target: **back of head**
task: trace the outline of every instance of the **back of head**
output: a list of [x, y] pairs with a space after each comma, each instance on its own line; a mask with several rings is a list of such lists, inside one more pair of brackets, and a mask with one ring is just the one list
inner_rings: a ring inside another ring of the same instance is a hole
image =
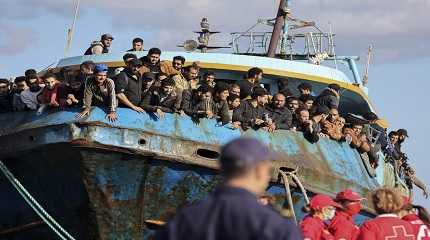
[[402, 208], [403, 204], [403, 200], [401, 196], [397, 190], [393, 188], [386, 187], [384, 188], [380, 188], [373, 192], [371, 198], [371, 202], [375, 210], [378, 214], [395, 214], [399, 212]]

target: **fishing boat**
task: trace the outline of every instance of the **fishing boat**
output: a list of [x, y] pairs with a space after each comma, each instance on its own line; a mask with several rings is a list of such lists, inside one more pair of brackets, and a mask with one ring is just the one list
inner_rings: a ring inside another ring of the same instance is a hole
[[[65, 239], [148, 239], [152, 235], [151, 224], [165, 221], [180, 207], [205, 197], [221, 180], [218, 170], [219, 147], [230, 140], [242, 136], [252, 136], [262, 141], [279, 153], [280, 158], [273, 163], [272, 181], [267, 191], [275, 197], [277, 205], [299, 220], [304, 216], [300, 210], [306, 203], [306, 199], [314, 194], [322, 193], [332, 196], [346, 188], [350, 188], [365, 196], [373, 189], [383, 186], [397, 187], [407, 196], [409, 191], [402, 179], [397, 176], [392, 165], [384, 160], [382, 152], [378, 153], [379, 166], [375, 169], [370, 166], [368, 157], [351, 148], [348, 143], [322, 138], [316, 143], [309, 143], [299, 131], [279, 130], [273, 132], [233, 129], [212, 119], [202, 119], [197, 123], [189, 117], [176, 114], [166, 114], [163, 119], [147, 113], [141, 114], [127, 108], [118, 108], [119, 121], [112, 123], [106, 119], [104, 110], [93, 106], [90, 116], [84, 119], [76, 119], [79, 109], [51, 110], [37, 116], [35, 112], [20, 112], [0, 114], [0, 156], [3, 174], [0, 183], [1, 198], [0, 239], [58, 239], [60, 235]], [[340, 112], [344, 115], [349, 113], [360, 115], [375, 110], [367, 94], [368, 90], [358, 72], [356, 65], [357, 57], [336, 56], [334, 49], [334, 34], [323, 32], [312, 22], [293, 19], [285, 1], [281, 1], [277, 18], [259, 22], [274, 27], [272, 32], [255, 32], [251, 29], [245, 32], [232, 33], [232, 53], [214, 53], [207, 40], [212, 33], [205, 25], [200, 32], [199, 41], [186, 41], [183, 45], [187, 51], [162, 53], [161, 60], [171, 61], [174, 56], [184, 56], [188, 64], [198, 62], [203, 73], [209, 70], [215, 72], [218, 81], [233, 82], [243, 79], [243, 75], [252, 67], [259, 67], [265, 72], [261, 83], [273, 94], [278, 91], [277, 80], [289, 78], [289, 87], [294, 91], [301, 82], [311, 83], [314, 92], [319, 93], [331, 83], [338, 83], [341, 87]], [[115, 69], [124, 66], [123, 53], [107, 53], [109, 54], [79, 56], [61, 59], [53, 69], [58, 72], [63, 68], [77, 70], [82, 62], [89, 60], [107, 65], [112, 75]], [[356, 220], [360, 222], [373, 216], [371, 207], [365, 207]], [[298, 53], [292, 45], [299, 40], [303, 41], [303, 52]], [[343, 72], [336, 66], [344, 62], [351, 72]], [[147, 54], [143, 52], [134, 52], [139, 58]], [[248, 42], [248, 46], [242, 49], [243, 42]]]

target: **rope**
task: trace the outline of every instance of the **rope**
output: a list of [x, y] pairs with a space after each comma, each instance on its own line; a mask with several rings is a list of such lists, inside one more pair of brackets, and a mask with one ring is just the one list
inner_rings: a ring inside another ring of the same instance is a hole
[[27, 203], [42, 219], [61, 239], [66, 240], [76, 240], [72, 236], [55, 221], [43, 208], [21, 184], [8, 169], [0, 159], [0, 170]]
[[306, 190], [303, 185], [301, 181], [296, 174], [296, 173], [298, 169], [293, 170], [295, 171], [290, 171], [292, 172], [280, 170], [280, 173], [283, 179], [285, 191], [286, 191], [286, 195], [288, 203], [296, 224], [297, 224], [297, 220], [293, 204], [292, 195], [288, 177], [290, 176], [296, 183], [300, 189], [304, 197], [306, 205], [307, 203], [308, 205], [310, 201]]
[[295, 224], [297, 225], [297, 219], [294, 208], [291, 191], [290, 187], [287, 173], [283, 171], [280, 171], [281, 176], [282, 174], [285, 189], [286, 193], [287, 200], [290, 207], [291, 212], [294, 219]]

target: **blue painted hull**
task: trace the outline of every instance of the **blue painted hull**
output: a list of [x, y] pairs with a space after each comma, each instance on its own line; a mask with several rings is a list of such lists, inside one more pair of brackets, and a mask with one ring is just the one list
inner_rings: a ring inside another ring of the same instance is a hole
[[[308, 191], [332, 195], [346, 187], [352, 188], [364, 195], [370, 190], [384, 184], [393, 184], [390, 169], [381, 163], [377, 179], [369, 176], [358, 153], [346, 144], [324, 139], [316, 144], [309, 144], [300, 133], [282, 131], [272, 134], [260, 131], [243, 132], [218, 125], [212, 120], [203, 120], [197, 124], [188, 118], [168, 114], [163, 121], [146, 114], [139, 114], [127, 109], [118, 109], [120, 121], [110, 125], [105, 119], [105, 113], [96, 107], [88, 119], [77, 122], [74, 118], [76, 111], [51, 112], [39, 117], [31, 113], [1, 114], [0, 121], [3, 126], [0, 130], [0, 147], [1, 157], [28, 189], [64, 227], [79, 239], [141, 239], [149, 237], [150, 233], [143, 222], [147, 220], [165, 220], [179, 207], [205, 197], [219, 182], [216, 157], [219, 145], [241, 135], [252, 135], [267, 143], [280, 153], [282, 158], [274, 163], [275, 169], [290, 168], [299, 168], [298, 174]], [[3, 194], [1, 210], [10, 213], [1, 217], [0, 222], [3, 230], [37, 220], [36, 216], [6, 181], [2, 179], [0, 189]], [[42, 239], [56, 239], [45, 225], [7, 237], [7, 239], [23, 239], [23, 233]], [[276, 173], [273, 174], [273, 186], [268, 191], [276, 195], [277, 203], [285, 207], [285, 193]], [[303, 203], [303, 197], [295, 189], [294, 202], [297, 214]]]

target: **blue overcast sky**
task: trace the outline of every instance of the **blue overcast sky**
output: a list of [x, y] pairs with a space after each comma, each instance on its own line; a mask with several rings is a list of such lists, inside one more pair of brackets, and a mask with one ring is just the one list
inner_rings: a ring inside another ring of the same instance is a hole
[[[294, 17], [317, 21], [325, 30], [330, 21], [336, 34], [336, 49], [338, 55], [355, 55], [364, 56], [370, 42], [374, 45], [375, 58], [370, 70], [369, 92], [378, 111], [378, 115], [388, 119], [392, 128], [407, 128], [411, 137], [407, 142], [405, 148], [420, 177], [430, 184], [429, 166], [426, 154], [426, 137], [430, 132], [430, 127], [426, 120], [430, 117], [427, 107], [427, 91], [430, 87], [426, 71], [430, 66], [430, 43], [430, 24], [427, 24], [430, 0], [404, 0], [400, 1], [382, 0], [305, 0], [291, 0], [291, 7]], [[130, 40], [137, 36], [144, 37], [146, 48], [157, 46], [167, 50], [179, 50], [174, 46], [195, 36], [190, 31], [198, 29], [200, 19], [204, 16], [208, 17], [212, 28], [223, 32], [215, 41], [220, 44], [228, 44], [229, 32], [244, 30], [255, 23], [258, 18], [273, 18], [279, 0], [234, 0], [123, 0], [119, 1], [93, 0], [81, 0], [81, 10], [70, 55], [81, 55], [91, 41], [98, 40], [100, 35], [107, 32], [112, 33], [115, 38], [112, 48], [113, 53], [130, 49]], [[2, 12], [0, 16], [0, 77], [20, 76], [26, 68], [42, 69], [64, 56], [67, 29], [71, 24], [72, 20], [74, 0], [0, 0]], [[428, 202], [418, 196], [418, 201], [426, 206], [430, 207]]]

